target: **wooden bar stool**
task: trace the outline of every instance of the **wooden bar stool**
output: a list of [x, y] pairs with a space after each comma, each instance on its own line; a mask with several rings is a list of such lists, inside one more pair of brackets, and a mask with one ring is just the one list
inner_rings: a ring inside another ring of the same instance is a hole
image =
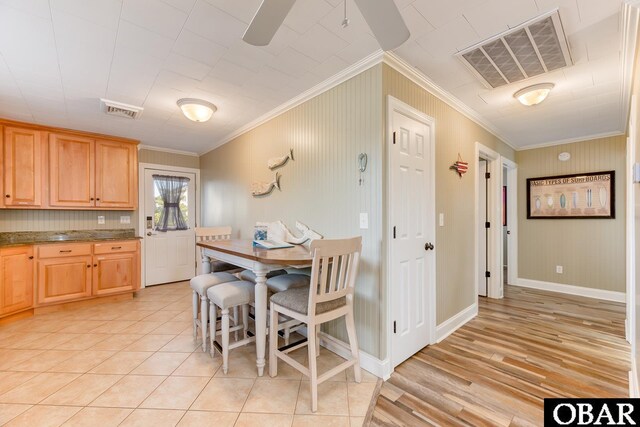
[[[309, 288], [300, 287], [277, 293], [270, 297], [271, 320], [270, 327], [270, 336], [274, 338], [278, 329], [279, 315], [283, 314], [291, 318], [307, 324], [308, 337], [306, 342], [281, 350], [277, 349], [277, 339], [269, 339], [269, 368], [270, 376], [276, 376], [278, 359], [281, 359], [310, 378], [312, 413], [317, 411], [318, 385], [343, 370], [353, 366], [356, 383], [361, 381], [361, 374], [353, 308], [353, 296], [361, 249], [361, 236], [356, 238], [335, 240], [314, 240], [310, 247], [313, 254], [313, 261]], [[321, 324], [344, 316], [345, 318], [352, 358], [346, 361], [318, 377], [317, 369], [318, 343], [318, 331]], [[308, 346], [309, 368], [306, 367], [286, 354], [305, 345]]]
[[[251, 342], [255, 341], [255, 337], [248, 337], [249, 306], [254, 300], [254, 283], [246, 281], [235, 281], [212, 287], [207, 290], [207, 294], [209, 303], [210, 330], [209, 334], [211, 345], [211, 353], [213, 356], [214, 346], [219, 347], [215, 337], [220, 334], [222, 343], [221, 348], [217, 349], [222, 353], [223, 361], [222, 368], [225, 375], [228, 371], [228, 358], [229, 350], [245, 345]], [[237, 324], [232, 328], [230, 328], [230, 322], [229, 309], [238, 307], [242, 307], [243, 315], [243, 321], [241, 326]], [[240, 330], [241, 328], [244, 332], [244, 338], [235, 342], [230, 345], [229, 338], [229, 333]], [[218, 307], [221, 311], [221, 329], [218, 333], [216, 326], [217, 312]]]

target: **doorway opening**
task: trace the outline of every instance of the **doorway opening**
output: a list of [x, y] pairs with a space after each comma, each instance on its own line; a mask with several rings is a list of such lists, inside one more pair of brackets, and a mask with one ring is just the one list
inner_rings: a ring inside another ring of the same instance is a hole
[[475, 164], [477, 172], [475, 176], [476, 184], [475, 208], [476, 226], [476, 258], [475, 262], [476, 268], [476, 278], [475, 283], [476, 295], [494, 298], [502, 298], [503, 294], [502, 227], [502, 168], [501, 155], [476, 141], [476, 149]]
[[140, 175], [139, 231], [143, 237], [142, 282], [145, 287], [191, 279], [196, 273], [195, 228], [199, 221], [199, 196], [198, 191], [199, 171], [194, 169], [144, 164], [140, 164]]
[[518, 276], [518, 247], [517, 249], [518, 241], [517, 234], [518, 230], [517, 205], [517, 164], [510, 160], [502, 158], [502, 177], [503, 189], [502, 198], [503, 243], [502, 247], [503, 251], [502, 258], [506, 268], [502, 280], [503, 286], [509, 284], [515, 284]]

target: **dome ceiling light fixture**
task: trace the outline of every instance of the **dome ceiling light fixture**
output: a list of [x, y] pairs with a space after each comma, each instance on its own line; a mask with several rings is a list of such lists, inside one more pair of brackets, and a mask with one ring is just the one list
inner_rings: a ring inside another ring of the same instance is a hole
[[550, 92], [554, 87], [554, 83], [542, 83], [526, 87], [514, 93], [514, 97], [522, 104], [526, 106], [533, 106], [539, 104], [545, 100]]
[[176, 101], [186, 118], [195, 122], [206, 122], [212, 117], [213, 113], [217, 111], [217, 107], [213, 104], [207, 101], [195, 98], [183, 98]]

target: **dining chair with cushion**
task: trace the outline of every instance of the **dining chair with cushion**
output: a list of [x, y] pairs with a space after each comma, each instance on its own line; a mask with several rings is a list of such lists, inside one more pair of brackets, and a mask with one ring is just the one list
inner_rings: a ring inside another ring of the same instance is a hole
[[[361, 237], [346, 239], [328, 239], [311, 241], [310, 249], [313, 257], [309, 287], [298, 287], [273, 294], [270, 299], [270, 336], [274, 338], [279, 328], [279, 315], [282, 314], [306, 324], [308, 333], [306, 343], [282, 349], [277, 349], [278, 339], [269, 339], [269, 372], [272, 377], [277, 376], [277, 362], [281, 359], [310, 378], [312, 412], [316, 412], [318, 405], [318, 385], [342, 371], [353, 366], [356, 383], [361, 381], [361, 375], [358, 346], [355, 326], [353, 305], [355, 285], [362, 244]], [[317, 371], [318, 341], [319, 325], [344, 316], [351, 350], [351, 358], [319, 376]], [[308, 368], [287, 354], [304, 345], [308, 346]]]
[[[230, 239], [232, 234], [232, 227], [228, 226], [222, 226], [218, 227], [195, 227], [196, 243]], [[239, 267], [226, 262], [212, 259], [210, 260], [204, 256], [203, 250], [199, 247], [201, 261], [203, 266], [203, 270], [207, 270], [205, 266], [209, 263], [210, 267], [208, 270], [202, 273], [206, 273], [210, 272], [213, 273], [226, 271], [239, 270]]]

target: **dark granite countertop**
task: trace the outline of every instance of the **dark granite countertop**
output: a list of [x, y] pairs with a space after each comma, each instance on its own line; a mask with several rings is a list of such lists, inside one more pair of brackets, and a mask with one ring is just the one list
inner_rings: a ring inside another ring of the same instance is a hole
[[56, 231], [44, 231], [32, 232], [28, 231], [22, 232], [0, 232], [0, 247], [4, 247], [25, 245], [51, 243], [61, 243], [116, 240], [131, 240], [140, 239], [140, 237], [135, 235], [135, 229], [105, 229], [103, 230], [78, 230]]

